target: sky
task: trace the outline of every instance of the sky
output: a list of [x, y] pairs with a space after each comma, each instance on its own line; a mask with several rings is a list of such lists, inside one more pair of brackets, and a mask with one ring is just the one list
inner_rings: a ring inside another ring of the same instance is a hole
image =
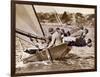
[[48, 12], [52, 12], [56, 11], [58, 13], [63, 13], [65, 11], [71, 13], [77, 13], [78, 12], [84, 14], [94, 14], [95, 13], [95, 9], [91, 8], [84, 8], [70, 7], [64, 7], [54, 6], [50, 6], [38, 5], [34, 5], [34, 6], [36, 10], [36, 12], [41, 12], [45, 13]]

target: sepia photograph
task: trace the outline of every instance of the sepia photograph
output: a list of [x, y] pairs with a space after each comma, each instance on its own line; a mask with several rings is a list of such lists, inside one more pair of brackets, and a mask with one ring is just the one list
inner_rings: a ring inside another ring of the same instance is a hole
[[12, 46], [12, 72], [16, 75], [27, 75], [42, 74], [59, 73], [78, 72], [86, 71], [84, 72], [92, 71], [96, 71], [96, 6], [88, 5], [63, 4], [51, 3], [33, 2], [15, 1], [13, 2], [12, 3], [12, 29], [13, 34], [12, 37], [13, 41]]

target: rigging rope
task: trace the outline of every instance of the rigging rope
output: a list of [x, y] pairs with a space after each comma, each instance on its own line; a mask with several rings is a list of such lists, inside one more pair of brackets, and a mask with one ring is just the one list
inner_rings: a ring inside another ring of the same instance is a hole
[[18, 38], [32, 45], [32, 43], [26, 40], [19, 37], [19, 36], [15, 36]]
[[21, 52], [22, 52], [19, 57], [20, 57], [20, 60], [23, 61], [23, 54], [24, 50], [25, 50], [20, 38], [16, 37], [20, 40], [19, 41], [21, 47], [19, 48], [22, 48]]
[[25, 49], [19, 37], [19, 41], [23, 51], [25, 50]]

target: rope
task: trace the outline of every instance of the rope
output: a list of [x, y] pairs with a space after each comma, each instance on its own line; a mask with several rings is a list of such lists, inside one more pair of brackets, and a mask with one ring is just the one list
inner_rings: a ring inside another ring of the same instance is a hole
[[32, 44], [32, 43], [26, 40], [19, 37], [19, 36], [15, 36], [18, 38], [22, 40], [31, 44]]
[[23, 46], [21, 41], [19, 37], [19, 41], [21, 45], [23, 52], [24, 50], [24, 46]]
[[[22, 51], [20, 52], [24, 52], [24, 50], [25, 50], [20, 38], [18, 38], [19, 40], [19, 42], [22, 48]], [[23, 61], [23, 58], [21, 54], [20, 56], [20, 60]]]
[[57, 22], [61, 25], [59, 26], [62, 26], [62, 22], [55, 9], [53, 9], [54, 11]]

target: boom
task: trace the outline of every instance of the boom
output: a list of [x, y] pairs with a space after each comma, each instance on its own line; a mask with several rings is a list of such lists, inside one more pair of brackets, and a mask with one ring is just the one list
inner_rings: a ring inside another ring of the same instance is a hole
[[45, 40], [45, 38], [41, 37], [39, 37], [31, 33], [26, 32], [19, 29], [16, 29], [16, 33], [23, 35], [27, 37], [29, 37], [37, 39]]

